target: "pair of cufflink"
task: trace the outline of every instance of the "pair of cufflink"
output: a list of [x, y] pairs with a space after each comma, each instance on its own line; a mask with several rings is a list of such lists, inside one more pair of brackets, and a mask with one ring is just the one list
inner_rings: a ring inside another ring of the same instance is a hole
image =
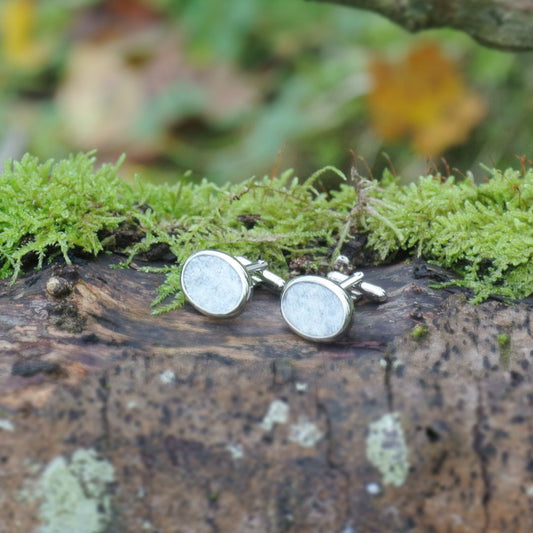
[[233, 318], [242, 312], [251, 296], [253, 288], [260, 284], [281, 295], [281, 314], [288, 326], [297, 334], [306, 339], [317, 342], [334, 340], [343, 334], [351, 323], [354, 310], [354, 302], [365, 296], [379, 302], [385, 301], [387, 297], [386, 292], [380, 287], [363, 281], [364, 276], [360, 271], [349, 276], [336, 271], [330, 272], [326, 278], [314, 275], [304, 275], [294, 278], [287, 282], [276, 274], [266, 269], [268, 265], [266, 261], [253, 262], [244, 257], [231, 255], [217, 250], [203, 250], [194, 253], [185, 261], [181, 274], [181, 287], [188, 302], [197, 310], [207, 316], [217, 318]]

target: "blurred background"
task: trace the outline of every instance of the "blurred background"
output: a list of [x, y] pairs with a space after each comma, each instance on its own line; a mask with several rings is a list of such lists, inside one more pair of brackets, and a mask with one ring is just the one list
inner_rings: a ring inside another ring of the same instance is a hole
[[301, 178], [330, 163], [346, 171], [350, 163], [350, 148], [361, 158], [361, 172], [379, 177], [389, 161], [406, 181], [424, 173], [455, 168], [482, 176], [479, 162], [500, 167], [519, 166], [516, 155], [530, 156], [533, 143], [532, 55], [503, 52], [482, 47], [462, 33], [444, 30], [411, 35], [378, 15], [339, 6], [292, 0], [176, 0], [0, 0], [0, 158], [17, 158], [28, 151], [42, 158], [61, 158], [71, 152], [97, 149], [99, 161], [116, 160], [121, 153], [127, 153], [124, 177], [136, 172], [155, 181], [171, 181], [185, 169], [219, 183], [268, 174], [292, 167]]

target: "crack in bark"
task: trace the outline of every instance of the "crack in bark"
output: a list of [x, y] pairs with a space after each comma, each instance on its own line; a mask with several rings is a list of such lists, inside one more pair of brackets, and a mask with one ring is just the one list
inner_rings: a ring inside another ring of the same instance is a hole
[[480, 465], [481, 475], [483, 486], [482, 502], [484, 517], [484, 522], [481, 529], [481, 533], [486, 533], [489, 531], [490, 519], [489, 505], [491, 497], [491, 486], [490, 477], [488, 469], [488, 458], [483, 449], [483, 444], [484, 436], [481, 428], [485, 414], [482, 398], [481, 384], [477, 381], [476, 386], [477, 390], [476, 415], [475, 423], [472, 428], [473, 446], [473, 450], [477, 457]]
[[101, 407], [100, 412], [102, 431], [102, 439], [103, 447], [106, 451], [110, 449], [110, 424], [108, 412], [110, 387], [108, 380], [108, 372], [105, 371], [99, 381], [98, 397], [101, 402]]
[[334, 448], [332, 422], [328, 409], [325, 403], [316, 394], [315, 399], [317, 412], [325, 417], [325, 432], [324, 439], [326, 443], [326, 461], [327, 465], [333, 472], [337, 472], [345, 482], [346, 486], [346, 511], [344, 519], [344, 523], [349, 523], [352, 515], [352, 503], [350, 497], [351, 492], [350, 485], [351, 485], [350, 474], [343, 469], [333, 458], [333, 452]]
[[389, 412], [394, 412], [394, 395], [392, 383], [393, 361], [390, 355], [385, 355], [384, 359], [386, 363], [384, 374], [384, 384], [386, 395], [388, 408]]

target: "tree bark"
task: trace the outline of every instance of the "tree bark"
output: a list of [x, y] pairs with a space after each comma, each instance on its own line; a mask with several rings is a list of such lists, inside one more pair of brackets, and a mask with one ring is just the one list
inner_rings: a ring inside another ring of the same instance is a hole
[[317, 1], [340, 4], [356, 8], [371, 10], [383, 15], [412, 32], [433, 28], [449, 27], [466, 32], [482, 44], [500, 49], [523, 51], [533, 49], [533, 2], [526, 0], [476, 0], [472, 1], [456, 0], [379, 0], [375, 1], [365, 0], [315, 0]]
[[244, 314], [230, 321], [212, 321], [188, 307], [160, 316], [151, 315], [149, 304], [162, 277], [144, 272], [108, 268], [119, 258], [103, 256], [93, 261], [79, 261], [73, 266], [57, 264], [18, 280], [13, 286], [0, 281], [0, 533], [69, 531], [96, 533], [140, 531], [179, 532], [403, 532], [408, 531], [529, 533], [533, 515], [533, 331], [533, 307], [527, 303], [509, 306], [494, 301], [472, 307], [461, 294], [429, 287], [447, 274], [424, 264], [399, 264], [368, 270], [368, 279], [387, 288], [390, 298], [384, 304], [359, 303], [348, 335], [336, 343], [314, 344], [295, 337], [281, 321], [278, 297], [257, 289]]

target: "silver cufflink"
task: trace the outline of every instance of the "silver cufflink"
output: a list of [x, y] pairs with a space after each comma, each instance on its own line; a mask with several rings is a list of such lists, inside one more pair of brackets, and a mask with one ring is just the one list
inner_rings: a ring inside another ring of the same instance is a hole
[[242, 312], [251, 296], [253, 287], [259, 284], [263, 283], [279, 293], [286, 282], [274, 273], [266, 270], [267, 262], [261, 261], [253, 262], [243, 257], [235, 257], [217, 250], [203, 250], [194, 253], [185, 261], [181, 273], [180, 284], [187, 301], [197, 310], [205, 315], [216, 318], [228, 318], [236, 316]]
[[345, 332], [351, 323], [354, 307], [353, 302], [366, 295], [378, 301], [383, 301], [387, 298], [385, 291], [379, 287], [362, 281], [364, 276], [362, 272], [357, 272], [350, 276], [337, 272], [331, 272], [327, 278], [310, 275], [301, 276], [293, 279], [286, 284], [281, 295], [281, 313], [288, 326], [296, 333], [306, 339], [319, 342], [324, 342], [334, 340]]

